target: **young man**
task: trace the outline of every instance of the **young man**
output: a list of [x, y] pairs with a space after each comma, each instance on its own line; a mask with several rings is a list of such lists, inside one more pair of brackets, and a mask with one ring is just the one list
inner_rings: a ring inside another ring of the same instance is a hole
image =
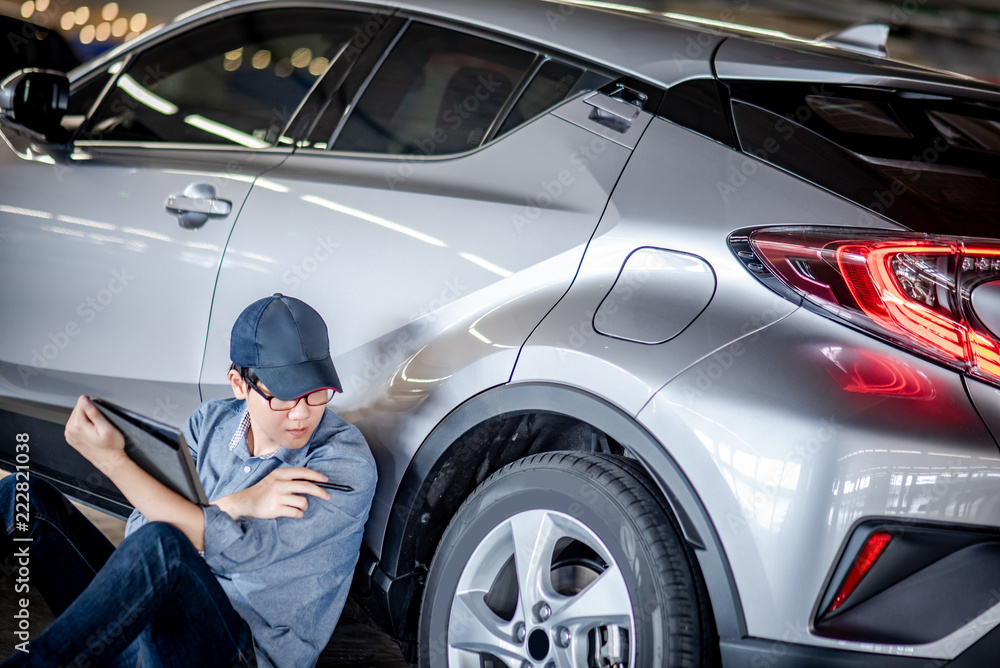
[[[277, 294], [250, 304], [232, 327], [230, 382], [235, 399], [205, 401], [182, 427], [211, 505], [201, 508], [161, 485], [126, 456], [122, 436], [85, 397], [80, 397], [66, 425], [66, 440], [113, 481], [136, 509], [128, 521], [125, 541], [116, 549], [50, 485], [32, 480], [32, 576], [43, 573], [38, 585], [57, 618], [24, 652], [16, 652], [3, 666], [70, 666], [123, 665], [160, 666], [312, 666], [327, 643], [346, 600], [376, 482], [375, 462], [360, 432], [325, 407], [341, 386], [330, 357], [326, 325], [317, 312], [300, 300]], [[0, 513], [5, 521], [5, 537], [13, 534], [14, 475], [0, 481]], [[353, 491], [328, 491], [317, 484], [330, 481], [348, 486]]]

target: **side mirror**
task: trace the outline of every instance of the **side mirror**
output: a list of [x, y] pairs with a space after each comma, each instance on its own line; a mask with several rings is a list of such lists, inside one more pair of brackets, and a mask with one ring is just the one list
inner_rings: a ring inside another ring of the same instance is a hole
[[12, 74], [0, 83], [0, 118], [40, 134], [50, 141], [58, 141], [58, 136], [62, 134], [60, 123], [68, 108], [69, 96], [69, 81], [65, 75], [56, 71], [36, 69], [25, 69]]

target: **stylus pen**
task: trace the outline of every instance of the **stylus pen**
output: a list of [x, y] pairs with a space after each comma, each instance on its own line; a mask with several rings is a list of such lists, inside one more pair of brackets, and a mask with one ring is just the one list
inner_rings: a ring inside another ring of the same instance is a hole
[[354, 491], [354, 488], [348, 485], [336, 483], [329, 482], [325, 482], [309, 481], [323, 488], [338, 491], [346, 492], [350, 492]]

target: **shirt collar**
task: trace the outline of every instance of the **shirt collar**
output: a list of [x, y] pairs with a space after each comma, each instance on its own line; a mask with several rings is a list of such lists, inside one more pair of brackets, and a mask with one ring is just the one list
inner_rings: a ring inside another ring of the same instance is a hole
[[[229, 445], [229, 451], [234, 451], [240, 444], [244, 442], [250, 427], [251, 421], [251, 417], [248, 408], [244, 408], [242, 416], [236, 430], [231, 439]], [[285, 449], [282, 447], [273, 452], [258, 456], [259, 459], [268, 459], [277, 455]], [[246, 451], [249, 456], [249, 448], [245, 447]], [[285, 461], [284, 457], [279, 456], [280, 460]]]
[[[259, 459], [267, 459], [275, 457], [285, 463], [294, 465], [296, 461], [305, 456], [306, 452], [311, 449], [313, 439], [311, 439], [309, 444], [302, 448], [290, 450], [282, 446], [275, 451], [256, 457]], [[251, 417], [248, 408], [244, 407], [240, 421], [229, 443], [229, 449], [232, 453], [242, 443], [244, 443], [251, 424]], [[244, 445], [244, 452], [249, 456], [249, 448]], [[315, 431], [319, 432], [319, 425]], [[313, 438], [317, 435], [314, 431]]]
[[232, 451], [236, 448], [245, 437], [250, 426], [250, 416], [248, 408], [244, 408], [242, 416], [236, 430], [231, 439], [229, 445], [229, 450]]

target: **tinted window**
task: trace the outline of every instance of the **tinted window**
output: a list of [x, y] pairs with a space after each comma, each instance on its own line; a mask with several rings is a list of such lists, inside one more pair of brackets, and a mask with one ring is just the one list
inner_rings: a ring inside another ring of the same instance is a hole
[[113, 74], [112, 70], [114, 66], [121, 67], [120, 62], [98, 75], [93, 77], [85, 83], [74, 88], [70, 95], [67, 114], [84, 116], [90, 111]]
[[985, 236], [997, 235], [996, 213], [1000, 203], [1000, 105], [924, 93], [843, 86], [791, 84], [732, 84], [734, 119], [742, 149], [828, 189], [860, 205], [918, 231]]
[[90, 139], [235, 144], [258, 148], [274, 144], [296, 108], [331, 61], [353, 35], [353, 30], [362, 18], [357, 14], [333, 11], [284, 9], [257, 12], [226, 18], [198, 28], [140, 54], [120, 77], [89, 124], [84, 138]]
[[447, 154], [475, 148], [482, 143], [534, 59], [534, 55], [510, 46], [432, 26], [418, 24], [410, 27], [383, 64], [362, 96], [357, 107], [348, 118], [333, 147], [337, 150], [397, 154]]
[[118, 61], [83, 83], [77, 84], [71, 92], [67, 112], [61, 122], [62, 127], [72, 133], [82, 124], [112, 77], [123, 64]]
[[498, 134], [503, 134], [547, 110], [570, 95], [571, 91], [574, 91], [584, 72], [582, 68], [577, 67], [553, 60], [548, 60], [541, 67], [505, 119]]

